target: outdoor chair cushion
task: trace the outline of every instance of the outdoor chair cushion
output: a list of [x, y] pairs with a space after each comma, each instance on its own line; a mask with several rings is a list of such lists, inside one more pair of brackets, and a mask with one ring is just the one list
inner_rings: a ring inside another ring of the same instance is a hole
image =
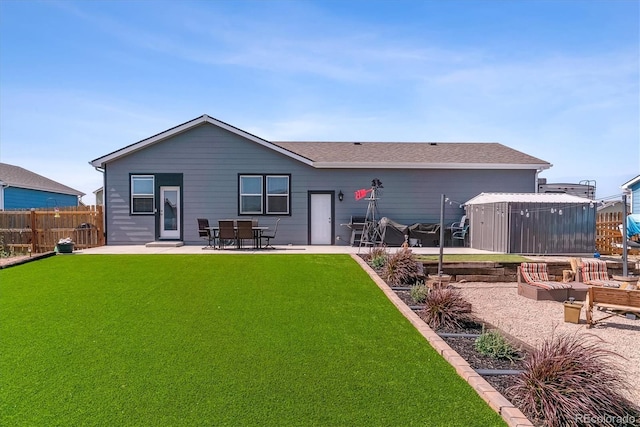
[[606, 287], [619, 288], [621, 284], [621, 282], [609, 279], [606, 262], [602, 260], [592, 259], [582, 259], [582, 278], [583, 282], [589, 285]]
[[526, 283], [546, 289], [570, 289], [572, 284], [552, 281], [550, 281], [547, 270], [547, 265], [544, 263], [528, 263], [521, 263], [520, 268], [521, 275]]

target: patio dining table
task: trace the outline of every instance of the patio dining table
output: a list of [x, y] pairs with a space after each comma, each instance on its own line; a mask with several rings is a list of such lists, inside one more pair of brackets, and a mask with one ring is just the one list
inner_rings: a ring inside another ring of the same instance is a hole
[[[254, 236], [253, 241], [254, 239], [254, 249], [261, 249], [261, 239], [263, 231], [270, 229], [268, 226], [263, 226], [253, 225], [252, 228]], [[217, 235], [217, 231], [219, 231], [219, 226], [211, 226], [206, 228], [214, 232], [214, 235]], [[237, 233], [238, 228], [236, 223], [234, 220], [234, 231]], [[236, 243], [239, 248], [239, 243], [236, 238]]]

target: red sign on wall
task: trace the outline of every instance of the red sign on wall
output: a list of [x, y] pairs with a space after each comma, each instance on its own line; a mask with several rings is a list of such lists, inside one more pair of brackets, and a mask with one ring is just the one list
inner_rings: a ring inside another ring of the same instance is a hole
[[356, 200], [360, 200], [367, 196], [367, 193], [372, 190], [362, 189], [360, 189], [355, 191], [355, 198]]

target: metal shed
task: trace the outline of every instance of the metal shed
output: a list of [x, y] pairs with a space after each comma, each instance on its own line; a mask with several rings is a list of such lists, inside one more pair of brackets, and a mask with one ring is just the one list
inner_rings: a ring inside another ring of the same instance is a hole
[[470, 226], [470, 244], [471, 248], [506, 253], [529, 254], [582, 254], [593, 253], [595, 248], [596, 226], [596, 206], [593, 200], [565, 194], [511, 193], [482, 193], [465, 203]]

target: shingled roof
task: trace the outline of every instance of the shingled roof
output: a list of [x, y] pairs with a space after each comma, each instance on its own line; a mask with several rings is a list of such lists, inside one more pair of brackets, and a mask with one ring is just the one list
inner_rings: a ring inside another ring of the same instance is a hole
[[315, 167], [338, 167], [342, 166], [357, 167], [459, 168], [504, 168], [511, 169], [532, 168], [547, 169], [552, 165], [547, 162], [498, 143], [437, 143], [433, 142], [417, 143], [395, 142], [273, 142], [273, 144], [311, 160]]
[[0, 183], [6, 186], [57, 193], [80, 196], [84, 196], [86, 194], [72, 188], [30, 171], [21, 167], [3, 163], [0, 163]]
[[182, 124], [91, 161], [91, 165], [102, 168], [110, 162], [204, 124], [214, 125], [315, 168], [364, 168], [397, 169], [407, 168], [420, 169], [530, 169], [543, 170], [552, 167], [550, 163], [497, 143], [381, 142], [272, 142], [249, 133], [205, 114]]

